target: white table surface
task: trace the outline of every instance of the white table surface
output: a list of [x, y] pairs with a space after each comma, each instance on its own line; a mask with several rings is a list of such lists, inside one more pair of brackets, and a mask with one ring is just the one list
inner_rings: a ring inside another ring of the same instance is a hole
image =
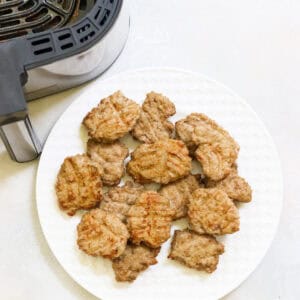
[[[134, 68], [160, 66], [177, 67], [202, 73], [226, 84], [246, 99], [264, 121], [275, 141], [281, 158], [285, 187], [283, 211], [278, 232], [265, 258], [256, 270], [243, 284], [224, 299], [254, 299], [258, 300], [281, 299], [299, 299], [300, 295], [300, 212], [299, 189], [300, 167], [300, 85], [299, 81], [300, 59], [300, 2], [296, 0], [254, 0], [250, 1], [192, 0], [185, 1], [165, 0], [129, 0], [131, 8], [131, 30], [127, 44], [119, 59], [103, 77]], [[0, 299], [28, 299], [32, 300], [49, 299], [81, 299], [91, 300], [95, 298], [75, 283], [64, 271], [52, 255], [42, 234], [36, 211], [34, 190], [36, 172], [38, 161], [24, 164], [18, 164], [11, 161], [0, 141]], [[64, 110], [85, 88], [81, 87], [34, 102], [29, 105], [32, 119], [40, 137], [44, 139], [57, 118]]]

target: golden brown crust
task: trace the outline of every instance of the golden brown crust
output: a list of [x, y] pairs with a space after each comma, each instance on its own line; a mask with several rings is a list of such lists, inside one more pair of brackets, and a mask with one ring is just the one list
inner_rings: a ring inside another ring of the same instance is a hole
[[141, 194], [141, 193], [145, 191], [143, 186], [132, 182], [133, 181], [127, 181], [124, 186], [111, 188], [108, 192], [104, 194], [103, 200], [101, 202], [101, 209], [113, 213], [119, 217], [121, 221], [126, 223], [127, 218], [127, 214], [130, 208], [136, 201]]
[[61, 209], [65, 210], [67, 214], [71, 216], [75, 214], [77, 210], [84, 209], [90, 209], [98, 206], [102, 198], [102, 190], [101, 173], [100, 168], [91, 161], [87, 155], [83, 154], [65, 158], [58, 174], [55, 188], [59, 204]]
[[146, 98], [142, 106], [142, 110], [141, 115], [135, 126], [132, 131], [132, 134], [134, 137], [142, 142], [148, 143], [152, 143], [164, 139], [173, 137], [174, 129], [174, 125], [167, 119], [176, 113], [176, 109], [174, 104], [166, 97], [158, 93], [152, 92], [147, 94]]
[[149, 248], [143, 245], [136, 245], [128, 244], [123, 254], [119, 257], [113, 260], [112, 266], [115, 273], [115, 277], [117, 281], [122, 282], [131, 282], [135, 280], [142, 271], [146, 270], [149, 266], [157, 263], [156, 257], [161, 249], [159, 248]]
[[229, 134], [229, 133], [220, 126], [214, 121], [205, 115], [198, 113], [193, 113], [176, 123], [176, 130], [178, 137], [186, 143], [190, 150], [194, 152], [195, 156], [202, 166], [203, 172], [205, 176], [213, 180], [220, 180], [230, 173], [231, 169], [237, 158], [239, 150], [239, 146]]
[[164, 186], [159, 190], [159, 193], [166, 198], [170, 200], [171, 208], [175, 210], [175, 214], [173, 218], [175, 220], [186, 216], [187, 212], [187, 204], [191, 195], [193, 191], [201, 187], [201, 186], [196, 175], [189, 175], [184, 178]]
[[78, 233], [77, 243], [80, 249], [86, 253], [93, 256], [101, 256], [112, 259], [120, 256], [125, 250], [129, 234], [126, 227], [117, 216], [99, 209], [95, 209], [85, 213], [77, 227], [77, 235]]
[[90, 137], [99, 142], [110, 143], [122, 137], [127, 133], [132, 130], [138, 119], [140, 115], [140, 109], [139, 105], [132, 100], [127, 98], [119, 91], [118, 91], [108, 97], [101, 100], [97, 107], [93, 108], [84, 118], [83, 123], [87, 129]]
[[198, 234], [190, 230], [176, 230], [172, 241], [170, 254], [169, 254], [168, 258], [175, 260], [187, 266], [187, 267], [211, 273], [216, 270], [218, 263], [220, 254], [224, 253], [224, 246], [219, 242], [212, 236], [205, 234]]
[[192, 196], [188, 205], [188, 216], [190, 225], [192, 229], [199, 233], [204, 233], [220, 235], [233, 233], [239, 230], [239, 215], [238, 210], [231, 199], [227, 195], [224, 191], [215, 188], [211, 189], [207, 189], [201, 188], [193, 192]]
[[152, 248], [157, 248], [170, 237], [170, 233], [171, 223], [174, 212], [170, 207], [170, 201], [153, 191], [148, 191], [141, 194], [141, 195], [136, 202], [130, 209], [128, 213], [128, 224], [127, 224], [130, 234], [132, 243], [139, 245], [141, 242]]
[[104, 185], [111, 186], [119, 184], [121, 179], [124, 174], [125, 170], [124, 161], [129, 154], [128, 148], [122, 143], [118, 141], [114, 142], [115, 143], [107, 144], [99, 143], [91, 139], [89, 139], [87, 143], [87, 153], [91, 159], [97, 163], [103, 168], [103, 172], [101, 177]]
[[241, 202], [250, 202], [252, 199], [252, 190], [250, 186], [245, 179], [239, 176], [236, 172], [232, 172], [226, 177], [223, 180], [219, 181], [214, 181], [208, 180], [206, 183], [206, 187], [209, 188], [217, 188], [223, 190], [228, 196], [230, 198], [233, 200]]
[[168, 139], [156, 142], [152, 144], [143, 144], [137, 147], [131, 155], [132, 160], [128, 163], [127, 168], [128, 173], [134, 178], [134, 180], [140, 183], [146, 183], [153, 182], [165, 184], [175, 181], [188, 175], [191, 169], [191, 158], [189, 157], [187, 149], [183, 142], [177, 140]]

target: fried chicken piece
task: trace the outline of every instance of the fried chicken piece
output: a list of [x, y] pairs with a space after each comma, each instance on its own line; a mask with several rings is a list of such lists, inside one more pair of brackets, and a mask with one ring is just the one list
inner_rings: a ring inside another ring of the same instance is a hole
[[90, 209], [98, 206], [102, 198], [102, 193], [101, 170], [87, 155], [83, 154], [65, 158], [65, 159], [59, 170], [55, 187], [57, 197], [61, 209], [65, 210], [68, 215], [73, 216], [77, 210], [84, 209]]
[[239, 176], [236, 172], [232, 172], [226, 177], [223, 180], [219, 181], [214, 181], [208, 180], [205, 184], [207, 188], [217, 188], [223, 190], [228, 196], [230, 198], [233, 200], [241, 202], [250, 202], [252, 199], [252, 190], [250, 186], [245, 179]]
[[129, 209], [127, 224], [130, 234], [132, 243], [139, 245], [142, 242], [152, 248], [157, 248], [170, 237], [170, 233], [171, 223], [174, 212], [170, 206], [170, 201], [153, 191], [148, 191], [141, 194], [141, 195], [133, 206]]
[[188, 218], [192, 229], [199, 233], [204, 233], [220, 235], [233, 233], [239, 230], [239, 215], [238, 210], [231, 199], [227, 195], [225, 192], [216, 188], [212, 189], [208, 189], [200, 188], [193, 192], [192, 196], [188, 205]]
[[149, 248], [143, 245], [136, 245], [128, 244], [123, 254], [119, 257], [113, 260], [112, 265], [115, 275], [116, 280], [120, 282], [131, 282], [135, 280], [141, 272], [147, 269], [148, 267], [157, 263], [156, 257], [161, 249], [156, 247], [155, 249]]
[[174, 125], [167, 119], [176, 113], [176, 109], [174, 104], [166, 97], [160, 94], [152, 92], [147, 94], [146, 98], [142, 106], [141, 116], [140, 117], [132, 131], [132, 134], [134, 137], [142, 142], [148, 143], [152, 143], [164, 139], [173, 137], [174, 129]]
[[131, 182], [133, 181], [128, 181], [121, 187], [115, 187], [111, 189], [106, 193], [104, 195], [100, 208], [104, 210], [115, 214], [120, 218], [122, 222], [126, 222], [128, 212], [131, 206], [133, 205], [144, 190], [144, 186]]
[[169, 254], [168, 258], [175, 260], [188, 267], [195, 269], [208, 272], [206, 273], [211, 273], [215, 271], [217, 267], [219, 260], [219, 255], [224, 254], [224, 246], [219, 242], [213, 236], [205, 234], [198, 234], [195, 232], [185, 229], [187, 230], [176, 230], [172, 241], [170, 254]]
[[143, 144], [137, 147], [131, 155], [132, 160], [128, 163], [127, 168], [128, 173], [134, 178], [134, 180], [140, 183], [148, 183], [153, 182], [165, 184], [175, 181], [188, 175], [191, 169], [191, 159], [188, 154], [188, 150], [182, 141], [166, 139], [165, 140], [159, 141], [152, 144]]
[[231, 169], [237, 158], [239, 150], [239, 146], [229, 134], [228, 132], [221, 127], [214, 121], [203, 114], [193, 113], [176, 123], [176, 131], [179, 138], [185, 142], [188, 147], [194, 154], [196, 158], [200, 163], [202, 167], [205, 176], [215, 181], [220, 180], [230, 173]]
[[97, 107], [93, 108], [84, 118], [83, 123], [87, 129], [90, 137], [95, 140], [99, 142], [110, 143], [122, 137], [127, 133], [132, 130], [137, 121], [140, 116], [140, 106], [132, 100], [127, 98], [119, 91], [118, 91], [108, 97], [101, 100]]
[[186, 216], [187, 210], [187, 204], [192, 193], [194, 191], [202, 186], [195, 175], [189, 175], [184, 178], [164, 186], [158, 192], [164, 197], [170, 200], [171, 208], [175, 210], [175, 214], [173, 218], [175, 220]]
[[102, 181], [104, 185], [111, 186], [119, 184], [121, 179], [125, 172], [124, 161], [129, 154], [128, 148], [122, 143], [118, 141], [110, 144], [105, 144], [99, 143], [91, 139], [89, 139], [87, 143], [87, 153], [90, 158], [94, 161], [100, 164], [103, 169], [102, 177]]
[[119, 218], [113, 214], [99, 209], [94, 209], [84, 214], [77, 228], [77, 235], [78, 233], [77, 243], [80, 249], [86, 253], [93, 256], [101, 256], [112, 259], [120, 256], [125, 250], [129, 234], [125, 224], [123, 224]]

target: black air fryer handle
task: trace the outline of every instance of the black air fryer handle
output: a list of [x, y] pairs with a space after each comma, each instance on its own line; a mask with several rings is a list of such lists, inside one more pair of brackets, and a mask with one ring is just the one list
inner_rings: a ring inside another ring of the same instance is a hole
[[16, 39], [3, 43], [0, 48], [0, 135], [12, 159], [19, 162], [23, 162], [31, 160], [37, 157], [41, 151], [41, 146], [39, 141], [32, 128], [27, 112], [26, 100], [24, 95], [23, 86], [27, 80], [27, 75], [24, 66], [25, 57], [24, 53], [24, 41]]
[[24, 119], [27, 113], [26, 103], [22, 86], [26, 83], [27, 79], [26, 73], [24, 69], [24, 57], [22, 53], [24, 48], [24, 44], [22, 45], [23, 40], [12, 40], [5, 43], [1, 44], [0, 51], [0, 119], [0, 125], [3, 125], [13, 121]]

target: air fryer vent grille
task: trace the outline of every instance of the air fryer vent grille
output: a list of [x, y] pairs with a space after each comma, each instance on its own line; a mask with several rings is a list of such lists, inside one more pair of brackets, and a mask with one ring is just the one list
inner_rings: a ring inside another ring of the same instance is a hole
[[34, 32], [35, 33], [64, 26], [67, 22], [71, 22], [75, 20], [86, 12], [80, 11], [80, 5], [82, 1], [84, 4], [85, 10], [90, 9], [94, 2], [94, 0], [29, 0], [25, 1], [19, 0], [0, 0], [0, 41], [9, 39]]
[[[52, 57], [54, 53], [64, 56], [64, 53], [68, 53], [69, 51], [78, 47], [82, 48], [86, 44], [93, 40], [96, 36], [98, 34], [105, 32], [107, 26], [113, 17], [113, 10], [115, 9], [115, 5], [116, 0], [97, 0], [91, 13], [80, 21], [72, 26], [71, 28], [66, 28], [58, 29], [53, 32], [46, 33], [36, 36], [29, 37], [31, 52], [35, 56], [40, 56], [44, 59], [48, 59]], [[86, 0], [80, 4], [85, 6]], [[47, 22], [53, 22], [53, 19], [52, 19]], [[36, 33], [36, 28], [32, 30]]]

